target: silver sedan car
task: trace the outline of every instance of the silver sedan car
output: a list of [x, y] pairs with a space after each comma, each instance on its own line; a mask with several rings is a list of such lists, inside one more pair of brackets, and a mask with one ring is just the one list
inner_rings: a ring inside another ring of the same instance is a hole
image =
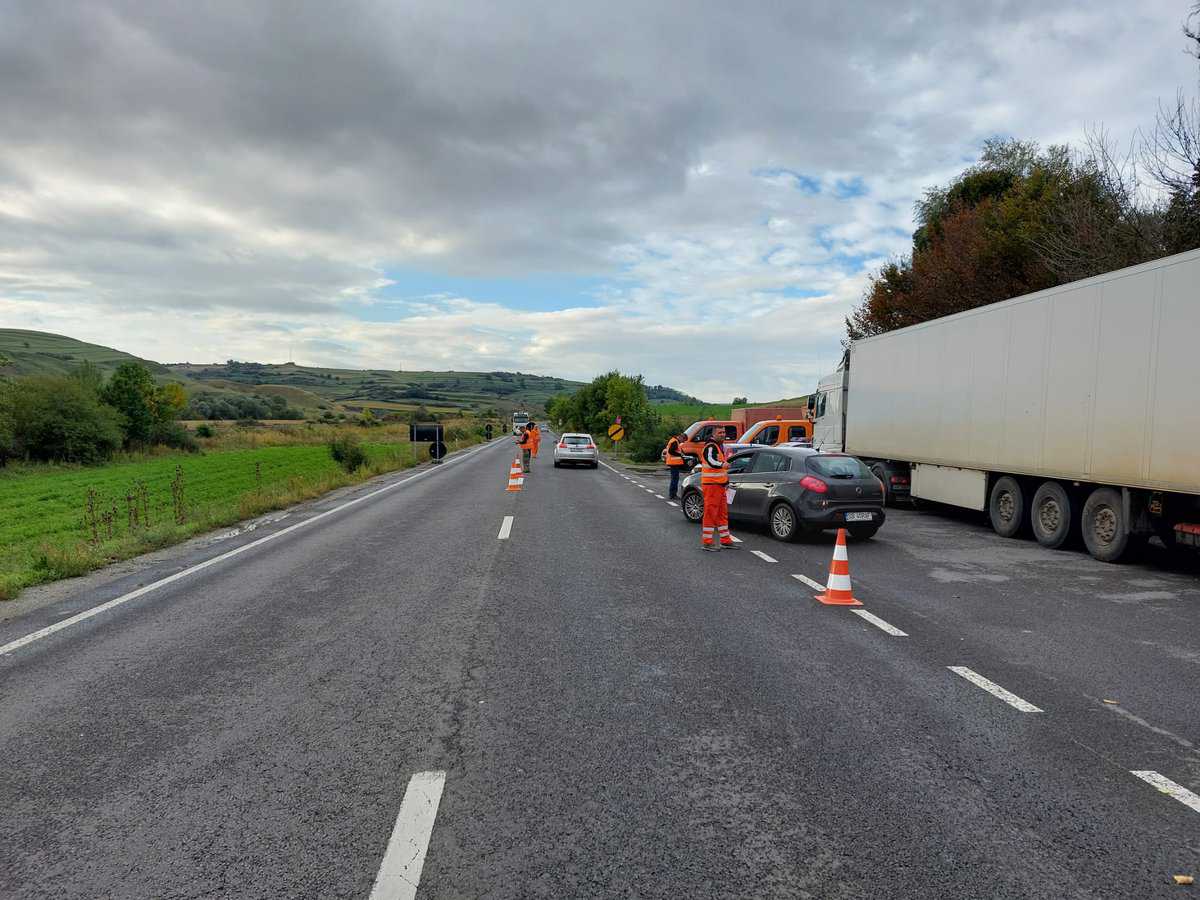
[[590, 434], [582, 433], [566, 433], [561, 435], [554, 448], [553, 455], [554, 466], [558, 468], [564, 465], [586, 465], [594, 469], [598, 468], [599, 462], [598, 450], [595, 442]]

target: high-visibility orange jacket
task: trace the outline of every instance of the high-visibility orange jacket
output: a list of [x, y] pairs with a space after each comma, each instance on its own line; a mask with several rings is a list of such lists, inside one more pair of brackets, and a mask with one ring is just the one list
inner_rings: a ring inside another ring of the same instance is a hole
[[701, 455], [701, 485], [724, 485], [728, 483], [727, 466], [726, 457], [721, 446], [714, 442], [710, 442], [705, 445]]
[[532, 455], [536, 456], [539, 452], [541, 436], [540, 433], [540, 428], [533, 423], [530, 427], [530, 433], [532, 442], [531, 447]]
[[674, 467], [680, 467], [686, 465], [686, 461], [681, 452], [679, 442], [675, 437], [671, 437], [667, 443], [665, 451], [665, 461], [667, 466]]
[[524, 449], [532, 449], [532, 445], [533, 439], [531, 431], [527, 429], [523, 429], [520, 433], [520, 437], [515, 442]]

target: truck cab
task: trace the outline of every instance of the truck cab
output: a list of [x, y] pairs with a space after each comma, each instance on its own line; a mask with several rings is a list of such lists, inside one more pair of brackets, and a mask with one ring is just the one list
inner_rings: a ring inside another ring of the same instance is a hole
[[812, 422], [806, 419], [778, 419], [764, 420], [754, 423], [737, 441], [738, 445], [776, 446], [780, 444], [802, 441], [811, 441], [813, 433]]
[[814, 450], [841, 451], [845, 449], [844, 440], [844, 415], [845, 369], [839, 370], [820, 379], [817, 390], [809, 399], [810, 416], [812, 420], [812, 443]]

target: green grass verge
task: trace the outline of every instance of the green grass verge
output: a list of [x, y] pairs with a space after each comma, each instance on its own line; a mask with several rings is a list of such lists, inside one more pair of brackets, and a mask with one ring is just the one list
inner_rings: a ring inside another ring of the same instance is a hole
[[[173, 454], [97, 467], [15, 466], [0, 470], [0, 600], [11, 599], [25, 587], [66, 577], [77, 576], [107, 564], [179, 542], [197, 534], [296, 503], [386, 472], [409, 467], [425, 460], [425, 445], [365, 442], [369, 463], [353, 473], [344, 472], [332, 459], [326, 445], [275, 446], [194, 454]], [[136, 495], [138, 483], [144, 484], [149, 508], [148, 522], [141, 511], [131, 525], [129, 495]], [[86, 513], [89, 489], [94, 492], [97, 515], [112, 515], [111, 536], [106, 522], [98, 522], [95, 541]], [[183, 521], [178, 523], [172, 487], [177, 467], [182, 474]], [[451, 443], [452, 451], [472, 442]]]

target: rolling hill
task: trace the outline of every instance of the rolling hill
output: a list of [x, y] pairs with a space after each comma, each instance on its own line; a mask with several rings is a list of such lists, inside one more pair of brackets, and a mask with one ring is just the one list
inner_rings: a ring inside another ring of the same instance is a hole
[[230, 361], [210, 364], [167, 364], [141, 359], [122, 351], [81, 341], [66, 336], [19, 329], [0, 329], [0, 360], [7, 358], [7, 364], [0, 364], [0, 375], [60, 375], [69, 373], [86, 359], [108, 374], [125, 361], [141, 361], [161, 381], [178, 381], [192, 394], [203, 392], [285, 397], [289, 405], [308, 411], [357, 412], [367, 408], [381, 412], [416, 409], [423, 406], [431, 412], [470, 413], [494, 409], [504, 415], [515, 409], [540, 410], [552, 395], [581, 388], [581, 382], [516, 372], [417, 371], [363, 370]]

